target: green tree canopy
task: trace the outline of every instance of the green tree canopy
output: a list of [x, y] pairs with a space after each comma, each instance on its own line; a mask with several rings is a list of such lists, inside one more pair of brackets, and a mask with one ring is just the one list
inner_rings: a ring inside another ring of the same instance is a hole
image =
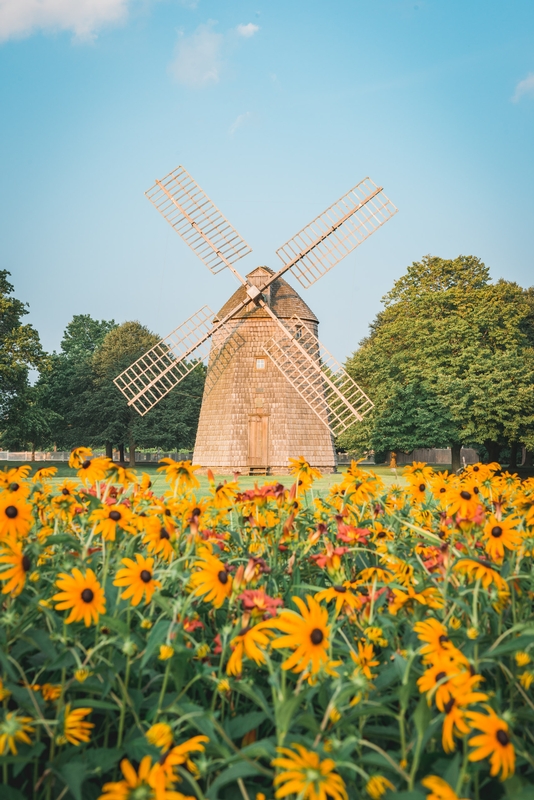
[[485, 445], [491, 457], [496, 457], [499, 448], [517, 440], [529, 442], [533, 434], [534, 323], [532, 291], [503, 280], [491, 285], [488, 270], [478, 258], [466, 255], [450, 260], [427, 256], [412, 265], [383, 300], [385, 306], [372, 324], [370, 333], [347, 363], [348, 371], [376, 403], [376, 407], [364, 425], [354, 427], [340, 439], [342, 445], [362, 448], [411, 450], [416, 447], [451, 445], [454, 465], [459, 466], [460, 445]]

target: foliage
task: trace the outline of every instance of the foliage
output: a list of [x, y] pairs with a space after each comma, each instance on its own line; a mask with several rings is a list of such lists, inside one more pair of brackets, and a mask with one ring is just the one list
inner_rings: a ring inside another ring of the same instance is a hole
[[4, 596], [0, 631], [1, 693], [0, 747], [4, 781], [15, 799], [175, 798], [172, 790], [203, 800], [286, 797], [379, 798], [389, 789], [411, 800], [425, 798], [522, 798], [534, 781], [533, 623], [534, 481], [499, 472], [497, 464], [472, 466], [457, 478], [416, 463], [406, 471], [407, 487], [384, 488], [379, 478], [353, 464], [327, 497], [313, 497], [316, 474], [302, 458], [292, 460], [293, 485], [270, 484], [241, 492], [237, 483], [210, 483], [209, 498], [197, 497], [196, 466], [167, 459], [162, 465], [171, 486], [163, 497], [154, 496], [148, 480], [79, 448], [70, 457], [79, 479], [53, 483], [53, 467], [25, 479], [28, 466], [0, 474], [0, 562]]
[[427, 256], [420, 262], [414, 262], [384, 298], [384, 307], [371, 326], [370, 334], [346, 364], [347, 370], [375, 401], [376, 409], [361, 430], [351, 429], [339, 443], [347, 448], [406, 450], [429, 446], [485, 445], [491, 455], [499, 448], [518, 441], [531, 446], [534, 434], [534, 293], [504, 280], [490, 285], [488, 269], [474, 256], [461, 256], [453, 261]]

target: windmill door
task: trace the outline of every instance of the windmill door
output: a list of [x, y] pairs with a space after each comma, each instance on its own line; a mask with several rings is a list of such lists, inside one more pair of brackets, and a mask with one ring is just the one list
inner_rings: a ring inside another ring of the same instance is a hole
[[249, 416], [249, 432], [248, 465], [251, 467], [265, 467], [269, 466], [268, 455], [269, 427], [269, 415], [264, 415], [257, 414]]

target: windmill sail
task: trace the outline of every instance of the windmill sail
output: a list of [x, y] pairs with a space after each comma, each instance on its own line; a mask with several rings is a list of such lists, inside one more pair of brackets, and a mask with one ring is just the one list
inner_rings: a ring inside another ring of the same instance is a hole
[[276, 251], [284, 266], [282, 272], [290, 269], [302, 286], [307, 288], [314, 283], [393, 216], [398, 211], [381, 189], [370, 178], [366, 178], [316, 218]]
[[214, 275], [232, 265], [241, 258], [253, 251], [184, 168], [180, 166], [156, 184], [145, 194], [160, 213], [210, 270]]
[[290, 330], [286, 329], [286, 336], [280, 328], [280, 333], [273, 337], [264, 345], [263, 349], [277, 367], [326, 426], [337, 436], [353, 424], [362, 420], [363, 416], [372, 409], [373, 403], [344, 369], [320, 342], [303, 320], [295, 316], [290, 321]]
[[214, 313], [208, 306], [204, 306], [167, 336], [138, 359], [113, 381], [137, 412], [143, 416], [152, 408], [197, 366], [208, 354], [209, 349], [208, 342], [211, 332]]

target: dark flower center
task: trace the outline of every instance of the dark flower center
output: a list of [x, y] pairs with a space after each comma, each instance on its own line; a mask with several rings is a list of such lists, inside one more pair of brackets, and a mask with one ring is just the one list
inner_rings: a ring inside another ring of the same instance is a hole
[[509, 737], [506, 731], [502, 729], [499, 729], [496, 734], [496, 737], [498, 741], [502, 746], [506, 746], [510, 741]]
[[14, 482], [8, 486], [8, 491], [13, 492], [17, 492], [20, 487], [20, 485], [18, 483]]
[[479, 471], [479, 467], [478, 466], [474, 466], [473, 469], [474, 472], [478, 472]]
[[345, 587], [341, 585], [334, 585], [333, 587], [336, 592], [341, 593], [346, 593], [347, 590], [346, 587]]
[[87, 460], [84, 461], [81, 466], [82, 469], [88, 469], [91, 463], [91, 461], [87, 459]]
[[65, 488], [62, 489], [62, 494], [66, 496], [69, 495], [70, 495], [70, 493], [69, 489]]
[[170, 538], [170, 536], [166, 529], [162, 527], [160, 530], [160, 539], [164, 539], [169, 540]]
[[435, 677], [436, 683], [437, 683], [446, 677], [446, 672], [442, 671], [438, 672]]
[[31, 562], [28, 556], [24, 555], [22, 558], [21, 564], [24, 571], [27, 572], [30, 570], [31, 566]]
[[110, 519], [115, 522], [120, 521], [121, 517], [122, 516], [120, 512], [116, 510], [112, 510], [109, 514], [109, 519]]
[[479, 494], [480, 491], [478, 487], [476, 485], [473, 489], [473, 491], [475, 495]]
[[446, 714], [449, 714], [454, 706], [455, 700], [454, 698], [450, 698], [450, 700], [444, 705], [444, 709]]
[[460, 492], [460, 496], [465, 500], [470, 500], [472, 496], [470, 492], [465, 490], [464, 490]]
[[446, 491], [445, 487], [443, 487], [439, 489], [440, 493], [445, 493]]
[[5, 512], [6, 516], [10, 519], [15, 519], [18, 515], [18, 510], [16, 506], [10, 505], [5, 508]]
[[140, 573], [140, 577], [143, 582], [146, 583], [150, 582], [152, 578], [152, 574], [149, 570], [143, 569]]
[[165, 509], [164, 514], [167, 516], [171, 516], [171, 511], [169, 509]]
[[443, 644], [450, 641], [449, 637], [447, 635], [443, 634], [441, 636], [440, 634], [439, 640], [440, 644]]
[[426, 485], [423, 483], [422, 482], [419, 486], [419, 491], [424, 492], [426, 489]]
[[228, 574], [226, 570], [222, 570], [220, 571], [219, 571], [217, 576], [219, 581], [224, 585], [227, 583], [228, 579]]
[[502, 527], [497, 525], [492, 528], [491, 532], [491, 536], [495, 538], [500, 538], [502, 535], [503, 531]]
[[194, 508], [192, 511], [192, 515], [193, 517], [198, 516], [200, 516], [201, 512], [201, 509], [199, 508]]
[[318, 628], [314, 628], [310, 635], [311, 642], [315, 645], [321, 644], [324, 638], [324, 635], [322, 630]]
[[377, 534], [377, 538], [385, 538], [386, 536], [386, 532], [382, 531]]
[[86, 588], [82, 591], [81, 595], [81, 599], [86, 603], [91, 603], [94, 597], [94, 593], [90, 588]]

